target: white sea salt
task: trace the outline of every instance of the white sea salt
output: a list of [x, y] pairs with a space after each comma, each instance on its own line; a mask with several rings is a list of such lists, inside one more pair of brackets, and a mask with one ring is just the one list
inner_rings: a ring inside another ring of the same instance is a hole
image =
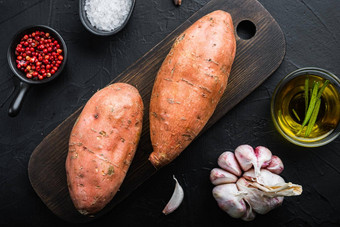
[[129, 13], [132, 2], [131, 0], [86, 0], [84, 9], [89, 20], [92, 26], [93, 26], [100, 30], [107, 31], [111, 31], [123, 24], [125, 20]]

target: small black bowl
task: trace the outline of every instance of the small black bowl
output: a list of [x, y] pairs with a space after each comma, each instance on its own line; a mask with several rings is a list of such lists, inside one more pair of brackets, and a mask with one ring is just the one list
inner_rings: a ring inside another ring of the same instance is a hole
[[129, 20], [132, 13], [134, 9], [135, 4], [135, 0], [129, 0], [127, 1], [131, 1], [131, 6], [128, 14], [121, 26], [118, 27], [111, 31], [104, 31], [97, 28], [92, 25], [87, 17], [85, 9], [84, 10], [86, 0], [79, 0], [79, 11], [80, 19], [85, 28], [92, 33], [96, 35], [103, 36], [108, 36], [113, 35], [117, 33], [123, 29]]
[[[45, 25], [34, 25], [36, 26], [31, 26], [23, 28], [19, 32], [15, 34], [12, 40], [8, 49], [7, 55], [7, 59], [10, 67], [14, 74], [20, 81], [19, 89], [13, 100], [10, 105], [8, 112], [9, 116], [13, 117], [17, 115], [21, 109], [22, 103], [30, 87], [36, 85], [40, 85], [48, 83], [56, 79], [61, 73], [66, 63], [67, 59], [67, 48], [66, 44], [60, 34], [55, 30]], [[63, 52], [63, 59], [62, 63], [56, 72], [52, 76], [48, 78], [44, 78], [43, 80], [36, 80], [28, 79], [25, 73], [17, 68], [15, 51], [17, 44], [19, 44], [22, 37], [26, 34], [29, 34], [35, 31], [39, 31], [48, 32], [54, 39], [58, 41], [62, 48]]]

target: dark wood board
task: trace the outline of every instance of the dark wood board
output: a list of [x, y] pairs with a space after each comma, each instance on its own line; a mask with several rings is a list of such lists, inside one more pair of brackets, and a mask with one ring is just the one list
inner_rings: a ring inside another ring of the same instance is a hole
[[38, 195], [50, 210], [59, 217], [67, 221], [77, 223], [89, 222], [107, 213], [157, 171], [148, 161], [148, 157], [152, 150], [149, 134], [149, 124], [148, 113], [150, 97], [154, 80], [160, 65], [168, 53], [175, 38], [198, 19], [208, 13], [218, 9], [224, 10], [231, 13], [236, 31], [237, 26], [241, 21], [250, 20], [256, 27], [256, 35], [247, 40], [242, 39], [237, 36], [237, 52], [227, 88], [213, 115], [202, 132], [214, 124], [232, 108], [254, 90], [278, 68], [282, 61], [285, 54], [285, 41], [283, 33], [276, 22], [260, 3], [255, 0], [212, 0], [203, 7], [170, 34], [141, 58], [119, 75], [110, 83], [119, 82], [125, 82], [133, 85], [140, 91], [145, 107], [143, 130], [138, 148], [134, 159], [120, 190], [109, 204], [99, 213], [92, 217], [82, 216], [75, 209], [69, 195], [66, 181], [65, 162], [68, 150], [68, 142], [70, 133], [74, 123], [83, 108], [81, 107], [48, 135], [43, 140], [32, 153], [28, 167], [28, 174], [32, 186]]

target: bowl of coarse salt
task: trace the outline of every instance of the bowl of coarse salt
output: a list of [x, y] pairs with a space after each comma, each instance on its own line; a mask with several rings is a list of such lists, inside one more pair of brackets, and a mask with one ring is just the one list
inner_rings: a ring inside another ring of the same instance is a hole
[[79, 12], [81, 21], [87, 30], [97, 35], [103, 36], [107, 36], [115, 34], [119, 32], [127, 23], [133, 11], [135, 4], [135, 0], [79, 0]]

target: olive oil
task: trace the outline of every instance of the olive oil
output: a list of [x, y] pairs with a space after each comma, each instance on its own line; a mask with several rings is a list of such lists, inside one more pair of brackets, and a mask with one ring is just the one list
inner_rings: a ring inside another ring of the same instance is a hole
[[314, 142], [323, 139], [333, 132], [333, 131], [338, 125], [340, 117], [340, 94], [336, 87], [331, 83], [329, 83], [323, 92], [321, 98], [321, 103], [317, 119], [309, 136], [305, 136], [306, 127], [305, 126], [299, 135], [298, 133], [302, 127], [302, 123], [305, 117], [306, 110], [305, 99], [305, 82], [308, 76], [309, 80], [309, 98], [311, 95], [311, 89], [313, 86], [313, 81], [320, 83], [320, 88], [326, 80], [320, 76], [312, 75], [301, 75], [292, 79], [285, 84], [276, 96], [276, 100], [274, 108], [274, 115], [281, 129], [290, 137], [302, 142]]

